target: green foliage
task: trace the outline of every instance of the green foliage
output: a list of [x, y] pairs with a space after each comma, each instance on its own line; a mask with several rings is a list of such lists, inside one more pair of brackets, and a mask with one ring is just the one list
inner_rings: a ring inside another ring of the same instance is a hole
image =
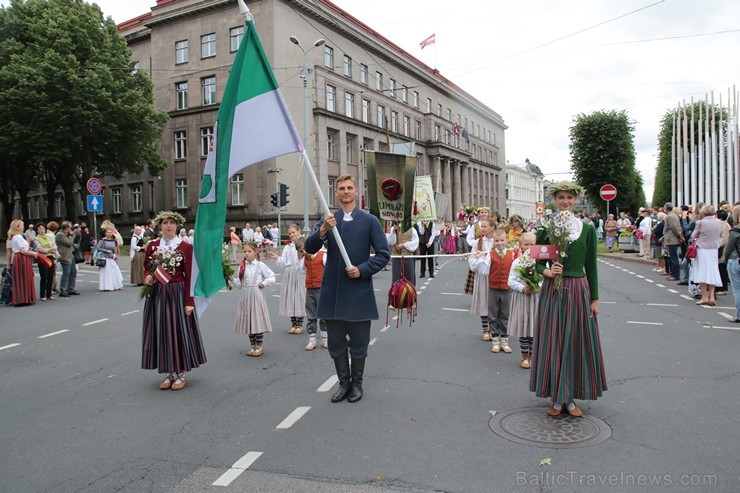
[[0, 9], [0, 161], [20, 163], [34, 179], [59, 183], [64, 191], [69, 218], [74, 216], [75, 198], [72, 192], [75, 182], [82, 184], [93, 175], [109, 175], [119, 177], [126, 173], [137, 173], [147, 169], [155, 175], [168, 165], [156, 149], [167, 119], [166, 113], [154, 111], [151, 80], [142, 72], [135, 71], [129, 48], [111, 18], [104, 19], [99, 7], [79, 0], [13, 0], [9, 7]]
[[578, 115], [573, 119], [573, 124], [570, 129], [570, 151], [575, 181], [585, 188], [588, 201], [594, 204], [599, 204], [600, 209], [605, 209], [605, 203], [600, 197], [599, 190], [604, 184], [611, 183], [617, 187], [618, 195], [610, 204], [610, 210], [627, 210], [635, 212], [645, 204], [642, 178], [635, 167], [634, 130], [634, 122], [630, 120], [625, 111], [610, 110]]

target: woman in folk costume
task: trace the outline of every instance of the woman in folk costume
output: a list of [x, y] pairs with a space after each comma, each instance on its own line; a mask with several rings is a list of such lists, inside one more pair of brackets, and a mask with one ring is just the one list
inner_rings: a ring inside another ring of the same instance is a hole
[[247, 334], [250, 340], [251, 348], [245, 355], [257, 357], [263, 355], [263, 339], [264, 333], [272, 331], [270, 322], [268, 305], [261, 290], [275, 282], [275, 273], [259, 260], [259, 247], [254, 241], [246, 243], [243, 248], [244, 252], [244, 258], [241, 262], [237, 278], [232, 278], [233, 285], [242, 289], [242, 295], [237, 310], [234, 331], [239, 334]]
[[508, 235], [507, 242], [508, 246], [519, 249], [520, 238], [525, 231], [524, 228], [524, 222], [520, 215], [514, 214], [508, 219], [507, 225]]
[[448, 254], [452, 254], [456, 253], [457, 249], [457, 243], [459, 236], [459, 230], [454, 222], [450, 222], [448, 225], [448, 234], [446, 235], [445, 242], [444, 251]]
[[522, 275], [517, 271], [523, 260], [529, 258], [526, 253], [530, 247], [535, 245], [537, 236], [533, 233], [525, 232], [519, 236], [521, 254], [512, 264], [509, 275], [508, 284], [512, 291], [508, 324], [509, 336], [519, 339], [520, 348], [522, 356], [521, 367], [528, 370], [531, 366], [531, 360], [534, 330], [537, 317], [537, 309], [539, 302], [539, 293], [522, 279]]
[[15, 219], [11, 223], [7, 235], [9, 240], [7, 246], [10, 251], [9, 263], [12, 271], [12, 305], [19, 306], [33, 304], [37, 301], [34, 283], [34, 276], [33, 267], [34, 259], [37, 259], [39, 254], [31, 249], [29, 244], [23, 236], [24, 228], [24, 224], [22, 220]]
[[403, 258], [395, 257], [391, 259], [392, 277], [392, 284], [401, 278], [402, 263], [403, 265], [403, 274], [406, 279], [413, 284], [416, 285], [415, 264], [415, 259], [412, 257], [419, 247], [419, 237], [415, 227], [408, 228], [404, 233], [399, 233], [401, 226], [395, 223], [386, 235], [390, 247], [393, 254], [397, 256], [406, 256]]
[[[596, 316], [599, 312], [596, 233], [593, 226], [584, 223], [570, 213], [570, 243], [563, 263], [538, 261], [537, 270], [545, 276], [539, 302], [531, 366], [530, 391], [535, 392], [538, 397], [549, 398], [552, 403], [547, 413], [552, 417], [567, 411], [572, 416], [580, 417], [583, 413], [575, 403], [575, 399], [596, 400], [607, 388]], [[572, 182], [560, 182], [548, 188], [559, 211], [571, 211], [583, 189]], [[537, 234], [537, 244], [548, 244], [548, 231], [542, 228]], [[562, 276], [562, 290], [556, 287], [556, 276]]]
[[131, 284], [139, 286], [144, 285], [144, 252], [145, 246], [143, 232], [144, 234], [144, 229], [140, 226], [136, 226], [134, 229], [134, 234], [131, 239], [129, 252], [131, 260]]
[[277, 259], [277, 266], [284, 269], [284, 276], [281, 291], [279, 315], [291, 317], [291, 328], [287, 333], [300, 335], [303, 331], [303, 321], [305, 314], [305, 298], [306, 294], [305, 273], [299, 272], [297, 266], [299, 261], [297, 249], [293, 243], [301, 236], [301, 230], [297, 224], [291, 224], [288, 228], [288, 235], [291, 243], [285, 246], [280, 257], [272, 251], [268, 253], [270, 259]]
[[160, 389], [180, 390], [186, 386], [185, 373], [207, 361], [200, 333], [198, 319], [194, 311], [194, 300], [190, 293], [191, 280], [190, 276], [193, 253], [193, 247], [179, 238], [176, 234], [178, 224], [184, 224], [185, 220], [179, 213], [164, 210], [154, 219], [162, 233], [162, 237], [151, 241], [146, 246], [144, 267], [146, 273], [145, 284], [151, 287], [144, 306], [143, 324], [142, 369], [157, 369], [160, 374], [167, 374], [160, 385]]
[[478, 225], [483, 235], [473, 244], [471, 254], [468, 259], [470, 269], [475, 273], [472, 299], [470, 312], [474, 314], [480, 316], [482, 327], [482, 339], [485, 341], [491, 341], [491, 337], [488, 319], [488, 270], [481, 272], [478, 269], [479, 264], [483, 263], [490, 252], [493, 245], [493, 234], [495, 230], [490, 219], [486, 218], [480, 221]]
[[[478, 210], [478, 220], [468, 228], [468, 232], [466, 237], [466, 241], [470, 248], [472, 249], [475, 243], [483, 234], [480, 225], [481, 221], [489, 218], [490, 209], [487, 207], [480, 207]], [[473, 271], [469, 269], [464, 288], [464, 292], [467, 294], [473, 294], [475, 275]], [[497, 224], [491, 222], [491, 226], [495, 229]]]

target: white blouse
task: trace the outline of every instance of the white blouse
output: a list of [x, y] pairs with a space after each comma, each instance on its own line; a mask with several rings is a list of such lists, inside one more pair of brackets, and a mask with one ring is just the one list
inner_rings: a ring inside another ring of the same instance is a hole
[[486, 265], [486, 261], [493, 246], [493, 238], [489, 238], [484, 236], [482, 238], [482, 247], [480, 251], [486, 254], [478, 257], [474, 254], [479, 251], [478, 249], [478, 240], [475, 240], [472, 246], [472, 250], [468, 260], [470, 269], [474, 272], [486, 275], [489, 273], [490, 267], [490, 260]]
[[256, 261], [245, 263], [245, 270], [243, 275], [240, 280], [238, 277], [232, 277], [232, 284], [238, 288], [245, 288], [256, 287], [260, 284], [267, 286], [273, 284], [276, 280], [274, 272], [262, 262], [254, 260]]
[[25, 249], [26, 250], [30, 248], [29, 244], [24, 237], [20, 234], [16, 234], [11, 240], [11, 244], [12, 252], [15, 254], [21, 253], [20, 252]]
[[291, 266], [295, 266], [298, 264], [298, 260], [297, 251], [293, 243], [286, 245], [280, 257], [277, 258], [277, 265], [281, 268], [285, 268]]

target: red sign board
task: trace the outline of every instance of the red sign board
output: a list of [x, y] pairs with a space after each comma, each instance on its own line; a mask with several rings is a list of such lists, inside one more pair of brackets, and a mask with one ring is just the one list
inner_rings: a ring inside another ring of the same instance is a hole
[[602, 199], [608, 202], [614, 199], [617, 195], [617, 191], [616, 187], [610, 184], [605, 184], [607, 185], [602, 186], [600, 190], [600, 195]]
[[102, 183], [100, 179], [96, 178], [90, 178], [87, 182], [87, 189], [90, 194], [94, 195], [98, 195], [102, 189]]

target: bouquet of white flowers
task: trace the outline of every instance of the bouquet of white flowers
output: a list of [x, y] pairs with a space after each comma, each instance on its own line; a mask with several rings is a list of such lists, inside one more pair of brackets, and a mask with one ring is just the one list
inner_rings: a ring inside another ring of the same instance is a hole
[[519, 265], [515, 268], [515, 272], [519, 275], [520, 278], [525, 284], [533, 289], [536, 294], [540, 289], [540, 284], [543, 280], [544, 276], [536, 270], [536, 261], [530, 257], [529, 250], [527, 249], [522, 251], [519, 257]]
[[[567, 250], [571, 242], [570, 236], [571, 230], [571, 212], [566, 210], [558, 212], [552, 212], [547, 210], [543, 216], [540, 227], [546, 231], [548, 238], [549, 244], [557, 247], [557, 262], [562, 264], [567, 255]], [[558, 291], [562, 291], [562, 274], [555, 275], [555, 287]]]

